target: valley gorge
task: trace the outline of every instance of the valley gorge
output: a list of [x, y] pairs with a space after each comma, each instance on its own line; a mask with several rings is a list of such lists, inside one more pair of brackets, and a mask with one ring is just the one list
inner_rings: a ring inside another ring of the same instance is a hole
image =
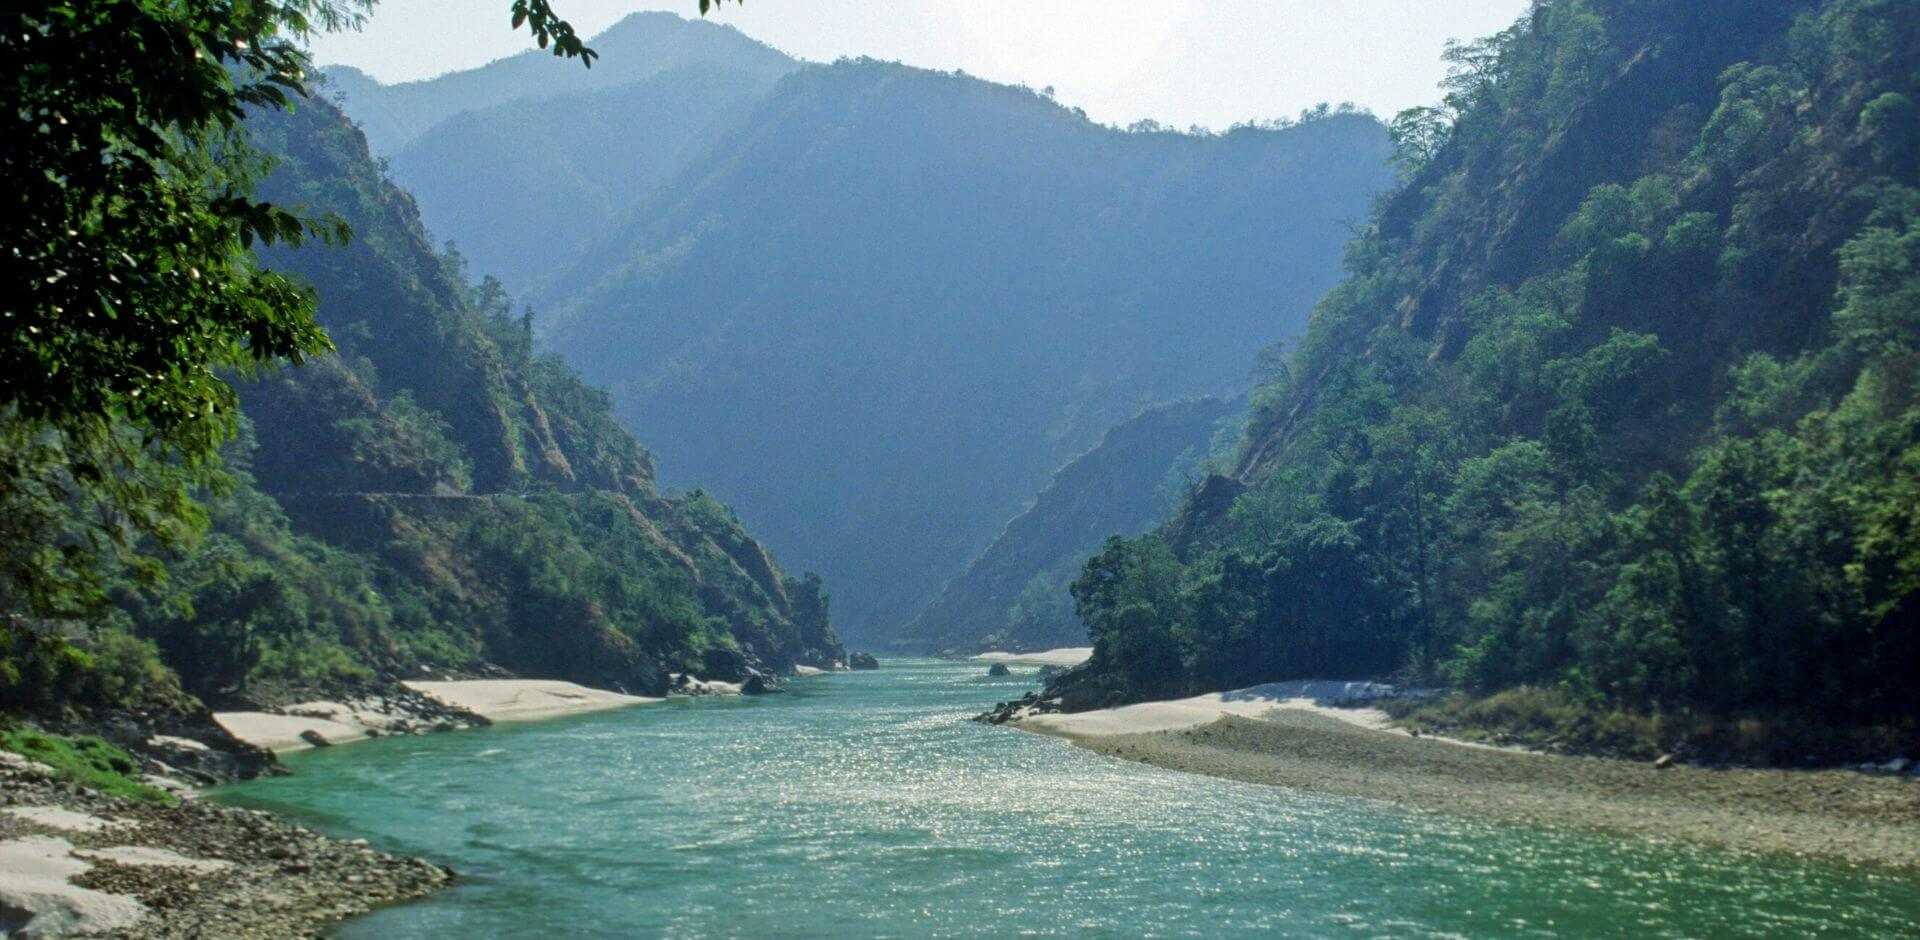
[[[796, 936], [1905, 936], [1920, 916], [1920, 304], [1920, 5], [1907, 0], [1774, 0], [1717, 8], [1671, 0], [1473, 0], [1455, 11], [1223, 4], [1203, 20], [1158, 2], [1093, 15], [934, 0], [907, 10], [680, 2], [670, 12], [513, 2], [498, 9], [83, 0], [4, 13], [1, 265], [17, 292], [0, 323], [0, 937]], [[1127, 82], [1261, 109], [1214, 127], [1104, 118]], [[1408, 36], [1492, 12], [1510, 26], [1479, 37]]]

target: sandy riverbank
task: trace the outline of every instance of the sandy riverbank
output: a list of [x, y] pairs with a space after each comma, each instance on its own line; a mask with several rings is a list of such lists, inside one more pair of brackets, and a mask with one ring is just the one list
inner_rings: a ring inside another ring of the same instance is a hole
[[1027, 653], [1015, 653], [996, 651], [981, 653], [970, 658], [976, 661], [1014, 665], [1029, 665], [1067, 667], [1077, 666], [1091, 658], [1093, 651], [1092, 647], [1074, 647]]
[[285, 707], [273, 712], [242, 711], [214, 713], [214, 719], [234, 737], [278, 755], [318, 746], [344, 744], [379, 736], [454, 729], [490, 723], [542, 720], [663, 701], [585, 687], [569, 682], [546, 680], [508, 679], [404, 682], [404, 693], [347, 701], [315, 701]]
[[1388, 714], [1374, 707], [1337, 707], [1336, 703], [1364, 702], [1391, 692], [1391, 688], [1367, 682], [1307, 680], [1264, 685], [1247, 689], [1070, 714], [1058, 713], [1034, 715], [1021, 720], [1021, 728], [1077, 740], [1136, 734], [1180, 731], [1200, 727], [1226, 716], [1261, 717], [1279, 708], [1316, 713], [1367, 729], [1393, 732]]
[[409, 688], [451, 707], [472, 712], [494, 722], [534, 721], [660, 702], [665, 699], [635, 696], [581, 686], [570, 682], [546, 680], [505, 679], [501, 680], [436, 681], [412, 681], [403, 683]]
[[1274, 695], [1226, 694], [1072, 715], [1038, 715], [1011, 722], [1015, 727], [1063, 737], [1097, 752], [1177, 770], [1305, 790], [1387, 800], [1407, 807], [1511, 823], [1585, 829], [1760, 852], [1796, 855], [1920, 870], [1920, 784], [1911, 779], [1872, 777], [1846, 771], [1716, 770], [1528, 753], [1411, 736], [1386, 726], [1386, 715], [1371, 709], [1329, 708], [1313, 696], [1276, 701]]

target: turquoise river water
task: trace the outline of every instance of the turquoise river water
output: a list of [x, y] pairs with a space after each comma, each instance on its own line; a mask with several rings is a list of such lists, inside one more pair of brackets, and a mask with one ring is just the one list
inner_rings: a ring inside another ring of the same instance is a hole
[[1582, 835], [1509, 828], [1399, 811], [1388, 805], [1179, 774], [1093, 755], [1057, 740], [971, 723], [966, 718], [1031, 686], [1031, 675], [990, 681], [975, 664], [891, 661], [884, 670], [793, 681], [790, 695], [680, 701], [539, 724], [378, 741], [292, 756], [294, 775], [228, 787], [217, 798], [289, 813], [327, 832], [442, 861], [466, 876], [457, 888], [344, 925], [341, 937], [1086, 936], [1861, 936], [1914, 936], [1920, 922], [1920, 881], [1878, 873]]

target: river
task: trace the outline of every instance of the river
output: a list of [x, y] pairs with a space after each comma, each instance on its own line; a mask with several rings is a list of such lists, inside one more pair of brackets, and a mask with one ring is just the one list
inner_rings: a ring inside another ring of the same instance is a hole
[[978, 664], [896, 660], [880, 671], [795, 680], [788, 695], [685, 700], [540, 724], [377, 741], [292, 755], [293, 775], [225, 787], [214, 798], [287, 813], [324, 831], [448, 863], [465, 877], [459, 886], [425, 901], [380, 912], [342, 926], [342, 937], [1079, 936], [1563, 936], [1911, 935], [1920, 921], [1920, 882], [1903, 876], [1593, 836], [1512, 828], [1400, 811], [1388, 805], [1184, 775], [1098, 756], [1052, 739], [970, 723], [966, 717], [1032, 687], [1031, 675], [989, 680]]

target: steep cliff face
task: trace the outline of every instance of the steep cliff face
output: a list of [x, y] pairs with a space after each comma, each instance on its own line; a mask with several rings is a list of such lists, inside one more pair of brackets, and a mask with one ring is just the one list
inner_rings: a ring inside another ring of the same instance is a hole
[[[1434, 357], [1456, 357], [1473, 332], [1472, 301], [1491, 285], [1512, 286], [1567, 264], [1560, 230], [1598, 186], [1628, 184], [1650, 173], [1675, 169], [1700, 142], [1701, 127], [1714, 112], [1725, 70], [1756, 55], [1766, 57], [1796, 16], [1816, 4], [1772, 1], [1723, 10], [1588, 5], [1560, 16], [1568, 35], [1550, 41], [1564, 58], [1559, 74], [1529, 76], [1526, 88], [1483, 85], [1466, 99], [1481, 104], [1459, 115], [1454, 145], [1383, 200], [1366, 244], [1399, 253], [1399, 274], [1408, 279], [1393, 288], [1392, 315], [1401, 332], [1431, 345]], [[1787, 348], [1805, 338], [1806, 321], [1823, 316], [1834, 279], [1834, 232], [1803, 246], [1794, 262], [1773, 274], [1767, 315], [1797, 320], [1793, 327], [1743, 323], [1697, 339], [1747, 348]], [[1256, 430], [1237, 476], [1246, 481], [1270, 473], [1280, 460], [1297, 422], [1280, 415]], [[1837, 175], [1820, 182], [1829, 205], [1861, 180]], [[1517, 30], [1495, 37], [1522, 49], [1546, 37]], [[1726, 193], [1695, 193], [1725, 216], [1732, 211]], [[1314, 396], [1311, 381], [1292, 402], [1298, 418]], [[1642, 322], [1656, 322], [1668, 311], [1657, 297], [1653, 301]], [[1805, 220], [1781, 219], [1782, 224], [1800, 226]]]
[[1099, 444], [1058, 471], [1028, 509], [1008, 523], [991, 545], [901, 632], [900, 642], [936, 650], [1045, 649], [1086, 644], [1086, 630], [1074, 615], [1068, 585], [1105, 540], [1114, 535], [1133, 536], [1157, 524], [1184, 494], [1189, 475], [1201, 472], [1216, 439], [1234, 431], [1235, 404], [1208, 397], [1153, 407], [1108, 431]]
[[[565, 368], [533, 355], [526, 332], [505, 295], [475, 290], [458, 260], [437, 254], [430, 246], [411, 197], [386, 180], [381, 168], [369, 160], [360, 134], [331, 106], [309, 100], [298, 114], [259, 113], [249, 122], [252, 133], [281, 159], [263, 191], [271, 198], [338, 215], [352, 226], [355, 236], [347, 246], [268, 251], [262, 258], [269, 266], [301, 275], [320, 295], [319, 318], [334, 339], [340, 354], [311, 379], [303, 370], [283, 370], [258, 393], [256, 429], [264, 446], [255, 468], [277, 488], [308, 490], [298, 461], [288, 456], [316, 421], [268, 418], [283, 399], [266, 394], [289, 384], [332, 381], [358, 385], [377, 411], [402, 398], [400, 413], [418, 413], [416, 435], [447, 437], [458, 449], [440, 462], [464, 467], [472, 491], [493, 493], [542, 485], [564, 490], [605, 489], [635, 494], [650, 492], [654, 473], [645, 451], [607, 418], [600, 393], [583, 385]], [[366, 463], [365, 452], [347, 455], [350, 466]]]
[[355, 231], [349, 246], [268, 251], [262, 263], [310, 282], [339, 353], [241, 386], [252, 435], [237, 456], [246, 475], [241, 496], [215, 503], [216, 540], [289, 556], [302, 575], [275, 584], [270, 605], [298, 613], [259, 641], [266, 652], [243, 670], [241, 686], [290, 691], [351, 676], [413, 674], [422, 668], [476, 668], [483, 665], [631, 690], [661, 691], [668, 669], [737, 675], [748, 667], [782, 672], [797, 663], [823, 665], [845, 656], [826, 617], [821, 583], [787, 578], [726, 508], [700, 493], [678, 497], [658, 491], [649, 455], [609, 416], [607, 400], [555, 359], [534, 355], [528, 330], [496, 286], [468, 284], [457, 260], [431, 250], [410, 197], [385, 179], [357, 130], [329, 104], [307, 100], [295, 113], [258, 113], [248, 122], [258, 144], [282, 158], [264, 188], [269, 198], [342, 217]]
[[1296, 677], [1401, 672], [1483, 693], [1530, 684], [1616, 707], [1910, 725], [1920, 701], [1901, 677], [1920, 667], [1920, 585], [1904, 574], [1920, 557], [1910, 495], [1920, 486], [1920, 409], [1912, 381], [1920, 339], [1920, 157], [1920, 7], [1878, 0], [1701, 5], [1662, 0], [1574, 0], [1537, 5], [1510, 30], [1461, 50], [1440, 121], [1427, 127], [1433, 150], [1403, 152], [1409, 173], [1348, 252], [1351, 276], [1321, 301], [1288, 368], [1254, 394], [1253, 419], [1234, 470], [1206, 482], [1157, 534], [1111, 545], [1086, 568], [1081, 603], [1100, 654], [1077, 681], [1077, 701], [1093, 702]]

